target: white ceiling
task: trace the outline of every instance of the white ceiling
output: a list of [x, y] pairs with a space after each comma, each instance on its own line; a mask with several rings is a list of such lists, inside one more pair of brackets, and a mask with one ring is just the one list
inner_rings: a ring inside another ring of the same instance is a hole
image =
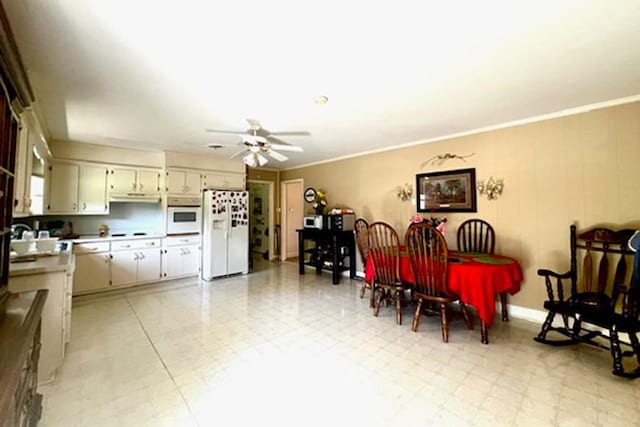
[[[289, 167], [433, 138], [599, 102], [640, 94], [640, 0], [408, 1], [359, 1], [239, 0], [227, 1], [167, 0], [2, 0], [33, 86], [51, 138], [138, 148], [211, 153], [206, 143], [236, 143], [239, 136], [206, 134], [205, 128], [246, 130], [246, 118], [256, 118], [270, 131], [309, 131], [311, 136], [286, 137], [287, 141], [304, 147], [304, 153], [291, 153], [289, 162], [270, 161], [268, 167]], [[315, 105], [313, 99], [321, 94], [330, 98], [327, 105]], [[232, 146], [215, 152], [228, 157], [238, 149]]]

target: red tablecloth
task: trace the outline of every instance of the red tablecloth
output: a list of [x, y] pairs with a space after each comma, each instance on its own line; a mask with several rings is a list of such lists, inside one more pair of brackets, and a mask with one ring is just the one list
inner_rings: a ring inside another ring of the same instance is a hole
[[[520, 283], [523, 277], [520, 265], [515, 259], [505, 256], [474, 253], [450, 252], [449, 257], [451, 261], [448, 265], [448, 286], [449, 290], [459, 296], [462, 301], [476, 308], [479, 318], [489, 326], [493, 321], [495, 314], [495, 306], [496, 296], [503, 292], [508, 292], [513, 295], [520, 290]], [[413, 276], [410, 268], [408, 256], [402, 251], [400, 266], [402, 280], [413, 284]], [[375, 274], [371, 259], [368, 259], [365, 268], [365, 281], [370, 282]]]

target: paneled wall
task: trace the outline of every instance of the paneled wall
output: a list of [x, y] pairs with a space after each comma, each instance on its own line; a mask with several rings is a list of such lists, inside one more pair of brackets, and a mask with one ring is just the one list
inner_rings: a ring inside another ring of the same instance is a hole
[[[282, 172], [281, 180], [304, 178], [305, 187], [311, 186], [325, 190], [329, 206], [347, 206], [355, 209], [357, 214], [371, 220], [385, 220], [404, 232], [410, 216], [416, 212], [415, 204], [400, 201], [395, 194], [396, 186], [408, 183], [415, 187], [415, 175], [420, 173], [473, 167], [478, 180], [487, 179], [491, 176], [505, 178], [504, 195], [493, 202], [478, 196], [478, 213], [447, 213], [448, 224], [445, 236], [450, 246], [455, 248], [455, 231], [460, 223], [469, 217], [480, 217], [492, 223], [497, 233], [497, 252], [514, 256], [520, 260], [525, 278], [521, 292], [511, 299], [513, 304], [541, 310], [545, 294], [544, 287], [535, 271], [542, 267], [563, 270], [568, 269], [569, 225], [574, 222], [581, 228], [601, 224], [640, 228], [640, 103], [636, 102], [580, 114], [425, 144]], [[464, 162], [456, 159], [446, 161], [440, 166], [420, 166], [426, 160], [443, 152], [464, 155], [475, 153]]]

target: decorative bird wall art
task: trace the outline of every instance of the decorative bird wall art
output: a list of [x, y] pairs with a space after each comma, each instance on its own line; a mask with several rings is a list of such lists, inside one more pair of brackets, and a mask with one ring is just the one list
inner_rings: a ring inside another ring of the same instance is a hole
[[459, 159], [466, 163], [465, 159], [474, 155], [476, 153], [471, 153], [467, 155], [459, 155], [452, 153], [443, 153], [445, 154], [440, 154], [433, 157], [429, 159], [421, 164], [421, 168], [430, 165], [442, 165], [445, 161], [453, 159]]

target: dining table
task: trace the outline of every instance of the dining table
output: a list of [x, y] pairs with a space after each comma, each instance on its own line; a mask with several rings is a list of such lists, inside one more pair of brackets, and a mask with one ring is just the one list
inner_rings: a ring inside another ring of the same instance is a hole
[[[496, 297], [508, 293], [512, 295], [519, 292], [521, 282], [523, 278], [521, 266], [514, 258], [505, 255], [470, 252], [449, 251], [448, 258], [447, 288], [452, 293], [458, 296], [460, 301], [475, 308], [481, 323], [481, 340], [482, 344], [488, 344], [488, 329], [493, 322], [496, 312]], [[414, 282], [408, 255], [404, 248], [400, 246], [400, 277], [402, 281], [410, 284]], [[369, 257], [365, 264], [365, 281], [370, 284], [375, 278], [375, 269], [372, 261]], [[508, 320], [503, 297], [503, 321]]]

